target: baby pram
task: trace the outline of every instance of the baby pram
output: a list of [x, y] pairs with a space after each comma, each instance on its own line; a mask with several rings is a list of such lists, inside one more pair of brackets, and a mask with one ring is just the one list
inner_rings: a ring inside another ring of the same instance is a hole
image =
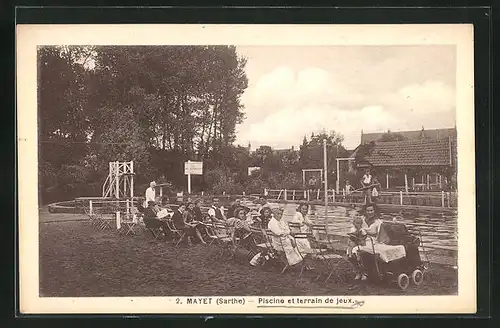
[[411, 235], [404, 224], [389, 222], [383, 222], [380, 227], [378, 238], [375, 242], [369, 236], [365, 246], [360, 246], [357, 252], [360, 259], [362, 269], [370, 281], [377, 281], [396, 282], [400, 289], [404, 290], [408, 288], [411, 280], [415, 285], [419, 285], [423, 282], [425, 269], [420, 257], [419, 248], [421, 242], [420, 238]]

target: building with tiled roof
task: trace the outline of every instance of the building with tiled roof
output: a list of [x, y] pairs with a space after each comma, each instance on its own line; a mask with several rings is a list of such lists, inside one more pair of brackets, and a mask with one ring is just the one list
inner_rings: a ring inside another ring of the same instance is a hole
[[396, 141], [383, 141], [387, 133], [380, 133], [362, 134], [362, 142], [350, 156], [354, 161], [358, 172], [362, 172], [366, 168], [370, 168], [379, 179], [383, 187], [388, 189], [397, 188], [420, 190], [439, 190], [455, 184], [456, 168], [456, 129], [423, 130], [415, 131], [391, 132], [402, 140]]
[[417, 140], [381, 142], [375, 142], [373, 146], [363, 158], [364, 163], [360, 163], [361, 166], [382, 167], [389, 167], [396, 166], [400, 167], [411, 166], [443, 166], [452, 165], [451, 139], [444, 139], [442, 140]]

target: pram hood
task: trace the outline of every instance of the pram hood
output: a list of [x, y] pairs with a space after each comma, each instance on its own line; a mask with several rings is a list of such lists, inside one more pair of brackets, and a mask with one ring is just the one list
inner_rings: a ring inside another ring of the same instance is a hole
[[407, 228], [404, 224], [400, 223], [388, 222], [383, 222], [380, 226], [380, 228], [377, 239], [377, 242], [388, 245], [405, 245], [412, 242], [414, 238], [409, 232]]

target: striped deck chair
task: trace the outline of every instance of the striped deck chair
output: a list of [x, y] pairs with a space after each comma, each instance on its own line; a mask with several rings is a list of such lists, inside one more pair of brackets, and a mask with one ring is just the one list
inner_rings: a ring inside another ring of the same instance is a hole
[[[301, 278], [305, 269], [310, 266], [309, 265], [310, 260], [312, 260], [312, 255], [315, 253], [311, 254], [303, 254], [301, 253], [299, 248], [296, 248], [303, 259], [303, 260], [300, 264], [301, 269], [299, 274], [299, 278]], [[313, 234], [300, 232], [293, 235], [296, 241], [302, 240], [309, 241]]]
[[268, 249], [267, 241], [265, 233], [261, 228], [253, 227], [255, 226], [250, 226], [250, 229], [252, 233], [252, 237], [258, 249], [262, 251], [267, 251]]
[[289, 221], [288, 226], [291, 232], [291, 235], [294, 236], [296, 234], [301, 233], [301, 227], [299, 223], [294, 222], [290, 222]]
[[94, 208], [93, 211], [93, 224], [94, 229], [99, 230], [101, 230], [101, 227], [103, 223], [102, 218], [102, 209], [98, 208]]
[[[327, 273], [327, 277], [324, 282], [326, 283], [337, 269], [339, 265], [342, 261], [343, 257], [333, 252], [333, 245], [328, 237], [326, 226], [325, 224], [315, 224], [311, 226], [312, 234], [308, 234], [308, 238], [311, 245], [313, 251], [312, 258], [318, 260]], [[316, 282], [321, 276], [323, 270], [320, 270], [315, 280]]]

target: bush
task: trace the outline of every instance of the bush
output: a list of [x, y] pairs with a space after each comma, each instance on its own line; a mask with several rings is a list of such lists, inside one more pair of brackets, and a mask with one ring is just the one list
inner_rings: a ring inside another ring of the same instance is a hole
[[241, 184], [238, 184], [233, 176], [229, 171], [225, 169], [217, 168], [218, 169], [208, 170], [205, 176], [205, 181], [208, 186], [210, 191], [215, 194], [221, 194], [225, 192], [227, 194], [241, 194], [244, 190]]

